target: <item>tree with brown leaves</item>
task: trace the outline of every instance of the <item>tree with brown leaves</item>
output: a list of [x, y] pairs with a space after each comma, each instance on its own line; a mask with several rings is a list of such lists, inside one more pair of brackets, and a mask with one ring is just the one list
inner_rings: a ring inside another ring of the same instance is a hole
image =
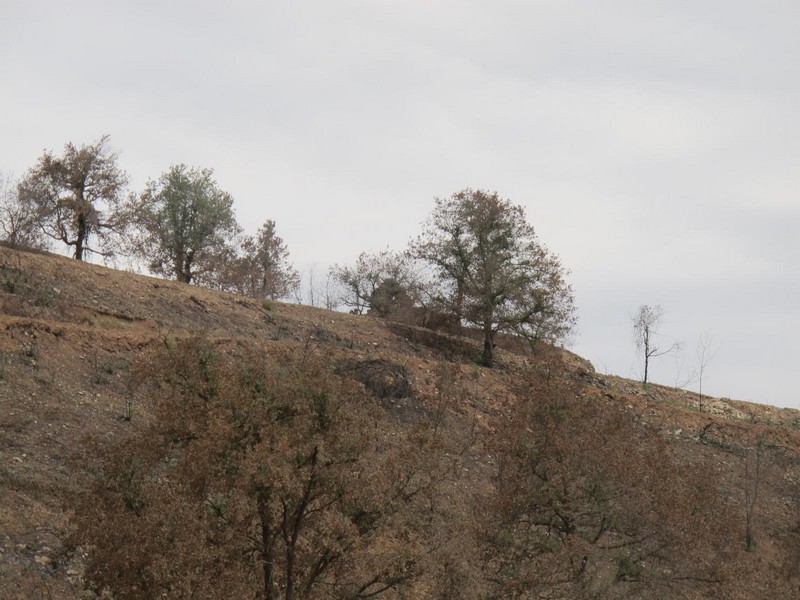
[[299, 275], [289, 261], [289, 251], [283, 239], [277, 235], [275, 221], [267, 220], [259, 229], [255, 236], [244, 236], [237, 253], [224, 268], [222, 277], [224, 281], [222, 287], [257, 298], [275, 299], [289, 297], [299, 286]]
[[496, 494], [483, 521], [490, 528], [486, 535], [486, 574], [493, 587], [492, 598], [563, 598], [684, 597], [691, 592], [712, 598], [722, 579], [725, 557], [719, 550], [732, 522], [724, 518], [713, 473], [706, 469], [686, 470], [672, 453], [660, 434], [642, 425], [624, 407], [606, 398], [581, 398], [580, 387], [566, 378], [562, 365], [545, 360], [519, 382], [518, 397], [508, 428], [498, 432], [496, 444], [500, 467]]
[[425, 563], [447, 539], [433, 538], [429, 530], [437, 520], [430, 511], [440, 475], [432, 460], [431, 427], [423, 424], [408, 431], [408, 437], [388, 436], [373, 413], [380, 409], [364, 395], [363, 388], [332, 373], [328, 361], [307, 352], [269, 352], [215, 346], [200, 338], [174, 343], [142, 365], [137, 380], [149, 385], [159, 398], [155, 423], [90, 464], [90, 487], [74, 501], [75, 543], [93, 548], [86, 579], [96, 590], [109, 589], [119, 599], [230, 597], [292, 600], [312, 598], [377, 598], [400, 587], [412, 591]]
[[[63, 154], [59, 156], [46, 150], [35, 167], [31, 168], [19, 184], [19, 201], [34, 208], [37, 223], [46, 235], [73, 248], [73, 257], [82, 261], [87, 253], [96, 253], [106, 256], [113, 254], [114, 249], [111, 245], [114, 234], [121, 235], [128, 226], [127, 214], [123, 209], [124, 191], [128, 182], [127, 176], [117, 165], [117, 154], [110, 149], [107, 134], [93, 144], [77, 146], [69, 142], [65, 145]], [[95, 236], [100, 242], [100, 248], [89, 245]]]
[[0, 233], [3, 242], [14, 248], [25, 248], [46, 249], [48, 245], [47, 240], [42, 231], [38, 221], [35, 205], [29, 201], [25, 201], [20, 197], [18, 185], [11, 177], [0, 173]]
[[466, 189], [445, 199], [437, 198], [436, 205], [421, 234], [411, 245], [411, 255], [430, 263], [436, 273], [431, 295], [445, 308], [459, 319], [479, 327], [483, 333], [483, 364], [493, 366], [495, 338], [498, 332], [510, 332], [531, 340], [563, 341], [575, 322], [572, 292], [558, 258], [540, 244], [531, 225], [526, 221], [524, 209], [502, 198], [495, 192]]

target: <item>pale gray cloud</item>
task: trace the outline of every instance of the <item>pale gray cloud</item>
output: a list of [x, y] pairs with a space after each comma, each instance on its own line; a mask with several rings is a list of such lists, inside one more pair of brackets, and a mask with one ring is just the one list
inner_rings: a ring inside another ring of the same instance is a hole
[[[798, 255], [800, 163], [800, 12], [794, 2], [634, 1], [585, 2], [576, 0], [391, 2], [370, 0], [189, 2], [9, 1], [0, 6], [0, 79], [3, 83], [0, 169], [20, 174], [46, 149], [60, 149], [65, 141], [87, 142], [109, 133], [136, 188], [177, 162], [214, 167], [220, 185], [234, 194], [240, 219], [251, 232], [266, 218], [274, 218], [299, 265], [350, 261], [362, 250], [403, 247], [432, 207], [432, 199], [468, 186], [493, 189], [525, 207], [542, 240], [571, 268], [581, 320], [574, 348], [604, 369], [630, 376], [637, 368], [630, 336], [630, 315], [642, 302], [665, 306], [664, 334], [691, 344], [703, 332], [709, 331], [722, 345], [703, 386], [713, 393], [800, 407], [793, 383], [795, 338], [800, 331]], [[672, 384], [676, 364], [663, 360], [654, 368], [657, 379]]]

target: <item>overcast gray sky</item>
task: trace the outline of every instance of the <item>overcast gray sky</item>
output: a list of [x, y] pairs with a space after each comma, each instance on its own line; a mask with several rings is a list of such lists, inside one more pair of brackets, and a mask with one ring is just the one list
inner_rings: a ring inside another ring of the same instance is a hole
[[[251, 233], [267, 218], [275, 219], [298, 267], [352, 261], [361, 250], [403, 249], [433, 207], [433, 199], [467, 187], [488, 189], [524, 207], [540, 238], [571, 269], [580, 321], [572, 349], [593, 362], [599, 371], [637, 377], [640, 368], [631, 339], [631, 316], [642, 303], [664, 306], [663, 339], [686, 342], [685, 372], [694, 366], [696, 338], [708, 331], [720, 347], [704, 378], [704, 389], [713, 394], [799, 408], [797, 387], [800, 283], [800, 5], [795, 1], [435, 1], [86, 1], [2, 0], [0, 12], [0, 170], [20, 176], [47, 149], [61, 151], [65, 142], [89, 143], [108, 133], [135, 190], [176, 162], [213, 168], [220, 186], [234, 194], [239, 219]], [[653, 380], [674, 384], [677, 361], [664, 357], [655, 363]]]

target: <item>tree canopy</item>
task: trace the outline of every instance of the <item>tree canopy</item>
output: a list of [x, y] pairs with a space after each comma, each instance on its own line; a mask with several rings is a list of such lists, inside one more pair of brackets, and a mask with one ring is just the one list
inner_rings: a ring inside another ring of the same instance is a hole
[[278, 299], [288, 297], [299, 286], [299, 275], [289, 261], [289, 251], [283, 239], [277, 235], [275, 220], [267, 220], [259, 229], [255, 236], [244, 236], [241, 241], [238, 254], [230, 260], [223, 278], [223, 287], [228, 287], [237, 292], [258, 298]]
[[434, 210], [424, 225], [423, 231], [411, 244], [411, 254], [433, 266], [435, 278], [430, 292], [437, 302], [462, 320], [481, 328], [484, 340], [482, 360], [488, 367], [493, 365], [495, 337], [498, 332], [510, 332], [531, 340], [562, 341], [574, 325], [573, 295], [558, 258], [538, 242], [533, 228], [526, 220], [523, 208], [499, 197], [496, 192], [466, 189], [445, 199], [437, 198]]
[[[46, 150], [35, 166], [31, 168], [19, 184], [19, 202], [32, 207], [40, 228], [47, 236], [60, 241], [72, 248], [74, 259], [83, 260], [87, 252], [95, 252], [106, 255], [113, 253], [109, 241], [112, 233], [122, 233], [127, 225], [126, 213], [122, 208], [124, 192], [128, 182], [127, 175], [117, 167], [117, 155], [109, 148], [109, 136], [102, 136], [95, 144], [76, 146], [70, 142], [66, 144], [62, 155], [58, 156]], [[88, 245], [93, 237], [99, 238], [100, 248]]]
[[0, 234], [4, 242], [12, 247], [19, 248], [28, 248], [45, 249], [48, 245], [48, 239], [43, 233], [39, 224], [35, 206], [31, 203], [20, 198], [18, 185], [11, 176], [0, 173]]
[[407, 255], [386, 249], [376, 254], [362, 252], [353, 265], [334, 265], [331, 269], [331, 275], [343, 288], [342, 302], [352, 309], [354, 313], [361, 314], [366, 311], [374, 311], [382, 317], [392, 313], [398, 302], [412, 303], [417, 295], [419, 285], [418, 276], [414, 270]]
[[149, 267], [156, 274], [175, 277], [178, 281], [190, 283], [217, 270], [231, 246], [231, 241], [241, 231], [234, 216], [232, 196], [219, 188], [210, 169], [191, 168], [183, 164], [172, 166], [156, 180], [149, 182], [134, 208], [135, 219], [140, 231], [134, 245], [134, 252], [149, 262]]

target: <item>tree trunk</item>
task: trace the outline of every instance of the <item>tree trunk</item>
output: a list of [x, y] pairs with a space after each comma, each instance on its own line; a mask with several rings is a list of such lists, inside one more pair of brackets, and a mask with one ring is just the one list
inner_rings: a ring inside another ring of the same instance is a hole
[[173, 261], [173, 270], [177, 281], [181, 282], [186, 283], [184, 272], [184, 266], [185, 254], [182, 250], [178, 250], [175, 255]]
[[483, 328], [484, 332], [484, 343], [482, 357], [483, 364], [487, 367], [492, 368], [494, 364], [494, 333], [491, 321], [486, 321]]
[[643, 385], [646, 386], [648, 377], [648, 370], [650, 354], [650, 333], [649, 326], [646, 325], [644, 331], [644, 368]]
[[295, 511], [292, 519], [290, 536], [285, 530], [284, 534], [286, 543], [286, 584], [284, 600], [294, 600], [294, 595], [295, 577], [294, 568], [296, 557], [296, 547], [299, 535], [303, 527], [304, 521], [313, 490], [316, 482], [316, 467], [319, 453], [318, 446], [315, 446], [310, 459], [310, 471], [308, 480], [306, 483], [303, 495]]
[[264, 600], [273, 600], [273, 538], [269, 518], [266, 493], [263, 492], [258, 494], [258, 511], [261, 528], [262, 546], [262, 560], [264, 587]]
[[460, 323], [463, 317], [463, 301], [464, 297], [463, 284], [459, 279], [456, 284], [457, 286], [455, 297], [455, 303], [454, 312], [455, 316], [459, 323]]
[[648, 352], [645, 352], [644, 374], [643, 379], [643, 384], [646, 386], [648, 379], [649, 354]]
[[183, 275], [185, 283], [191, 283], [193, 278], [192, 270], [194, 253], [191, 250], [186, 253], [183, 266]]
[[78, 220], [78, 226], [75, 247], [74, 258], [80, 261], [83, 261], [84, 251], [84, 247], [86, 235], [86, 224], [84, 215], [79, 215]]

